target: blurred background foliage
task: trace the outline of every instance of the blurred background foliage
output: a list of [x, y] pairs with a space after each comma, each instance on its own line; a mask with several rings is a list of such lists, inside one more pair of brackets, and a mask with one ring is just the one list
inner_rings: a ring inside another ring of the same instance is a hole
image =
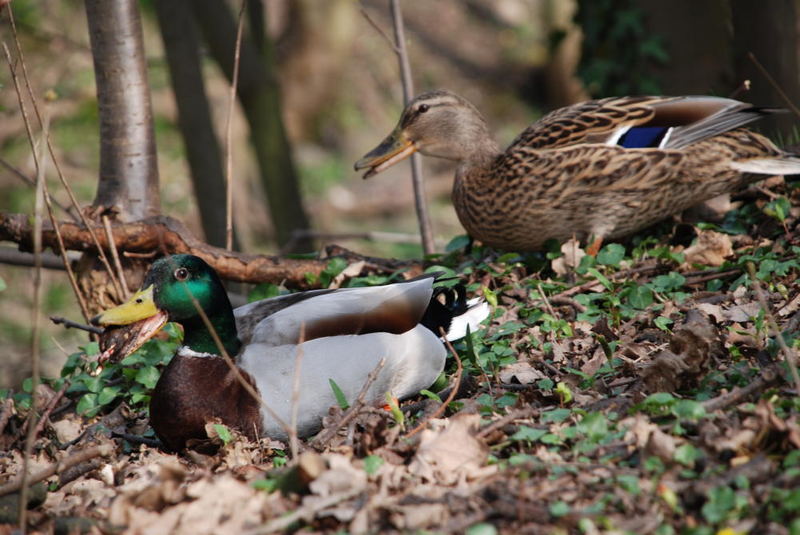
[[[723, 0], [656, 2], [641, 0], [406, 0], [402, 4], [416, 91], [444, 87], [464, 95], [483, 112], [502, 146], [546, 111], [590, 97], [642, 93], [731, 95], [763, 105], [786, 105], [747, 54], [753, 52], [791, 100], [800, 101], [798, 74], [798, 0]], [[279, 89], [280, 112], [305, 211], [312, 229], [324, 233], [359, 233], [370, 229], [414, 236], [417, 231], [408, 167], [402, 164], [367, 182], [352, 171], [352, 164], [392, 129], [403, 106], [396, 57], [386, 39], [366, 17], [390, 34], [391, 22], [386, 0], [249, 0], [247, 34], [264, 52], [266, 68]], [[14, 0], [12, 4], [29, 74], [38, 96], [52, 90], [57, 98], [48, 104], [56, 156], [82, 205], [90, 205], [96, 192], [99, 163], [98, 116], [92, 62], [84, 5], [79, 0]], [[141, 10], [158, 148], [162, 212], [183, 221], [200, 237], [204, 228], [191, 180], [185, 139], [181, 136], [176, 103], [155, 0], [141, 0]], [[233, 125], [234, 220], [240, 249], [250, 252], [278, 253], [285, 244], [285, 229], [278, 233], [270, 213], [256, 154], [249, 140], [252, 126], [238, 102]], [[18, 384], [27, 374], [30, 331], [31, 269], [0, 264], [0, 276], [7, 287], [0, 292], [0, 333], [6, 350], [0, 364], [0, 387]], [[0, 159], [29, 177], [34, 175], [33, 159], [8, 68], [0, 69]], [[426, 187], [439, 251], [453, 237], [463, 233], [449, 200], [453, 167], [446, 161], [426, 159]], [[217, 141], [222, 148], [230, 87], [208, 41], [199, 39], [201, 71]], [[55, 375], [69, 353], [85, 341], [85, 335], [47, 324], [42, 335], [46, 375]], [[5, 166], [0, 168], [0, 211], [32, 213], [33, 189]], [[44, 312], [78, 319], [79, 314], [63, 272], [46, 270]], [[329, 240], [369, 255], [420, 257], [419, 244], [335, 239]], [[762, 124], [767, 133], [791, 142], [787, 121]], [[50, 165], [46, 179], [54, 196], [66, 206], [67, 199]], [[11, 43], [7, 17], [0, 18], [3, 40]], [[738, 91], [744, 79], [751, 79], [754, 87], [747, 95]], [[235, 19], [239, 2], [229, 3], [230, 16]], [[224, 199], [212, 199], [220, 211], [224, 210]]]

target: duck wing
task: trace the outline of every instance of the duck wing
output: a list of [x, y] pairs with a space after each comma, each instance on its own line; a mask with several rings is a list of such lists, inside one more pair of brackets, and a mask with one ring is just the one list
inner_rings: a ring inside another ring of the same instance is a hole
[[269, 314], [253, 327], [247, 343], [257, 343], [272, 346], [292, 344], [324, 337], [382, 332], [394, 334], [401, 334], [414, 328], [421, 320], [430, 302], [433, 291], [433, 275], [409, 281], [382, 286], [338, 289], [307, 296], [303, 293], [301, 298]]
[[551, 112], [522, 132], [510, 145], [507, 152], [530, 149], [550, 149], [574, 145], [596, 143], [608, 145], [617, 145], [627, 148], [681, 148], [750, 123], [768, 114], [783, 110], [771, 108], [761, 108], [731, 99], [706, 96], [661, 97], [657, 96], [638, 96], [634, 97], [615, 97], [584, 102]]

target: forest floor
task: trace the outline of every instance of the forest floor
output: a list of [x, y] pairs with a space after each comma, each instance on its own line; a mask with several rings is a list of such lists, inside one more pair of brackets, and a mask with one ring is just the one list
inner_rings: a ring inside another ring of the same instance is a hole
[[[432, 392], [405, 402], [399, 411], [358, 405], [333, 407], [319, 436], [300, 443], [296, 463], [289, 445], [266, 439], [253, 443], [219, 426], [209, 425], [209, 442], [182, 454], [168, 454], [148, 442], [147, 394], [178, 338], [178, 329], [166, 329], [166, 338], [152, 341], [121, 364], [91, 375], [94, 366], [83, 352], [70, 356], [60, 377], [40, 386], [39, 409], [47, 415], [38, 430], [29, 472], [45, 476], [31, 488], [28, 517], [31, 532], [147, 533], [152, 534], [270, 533], [279, 531], [528, 533], [800, 534], [800, 397], [785, 359], [798, 347], [800, 242], [796, 188], [776, 180], [740, 195], [745, 202], [714, 225], [665, 224], [624, 244], [609, 243], [592, 259], [572, 243], [543, 255], [496, 254], [478, 247], [467, 254], [456, 239], [452, 251], [433, 260], [427, 268], [459, 274], [471, 295], [482, 295], [494, 309], [484, 328], [454, 346], [464, 370], [451, 358], [444, 381], [459, 387], [447, 407]], [[25, 390], [7, 395], [0, 422], [0, 534], [13, 531], [19, 494], [10, 491], [20, 472], [31, 397]], [[345, 280], [347, 285], [386, 281], [385, 273]], [[332, 261], [330, 276], [345, 269]], [[84, 353], [94, 355], [97, 345], [89, 343]]]

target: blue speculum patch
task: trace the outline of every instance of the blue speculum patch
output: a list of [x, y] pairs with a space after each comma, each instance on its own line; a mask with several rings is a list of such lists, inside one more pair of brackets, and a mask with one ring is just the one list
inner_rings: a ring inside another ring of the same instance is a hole
[[634, 127], [629, 130], [619, 139], [618, 145], [627, 148], [641, 148], [658, 147], [669, 129], [669, 127], [648, 127]]

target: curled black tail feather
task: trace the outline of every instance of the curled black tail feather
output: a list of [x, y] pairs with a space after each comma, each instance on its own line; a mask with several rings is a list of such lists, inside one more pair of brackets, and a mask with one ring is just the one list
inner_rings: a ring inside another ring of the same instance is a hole
[[[458, 284], [450, 288], [442, 287], [435, 288], [429, 305], [424, 314], [420, 322], [424, 326], [433, 332], [438, 336], [442, 336], [441, 328], [446, 333], [449, 331], [453, 318], [465, 313], [468, 309], [466, 294], [466, 289], [462, 284]], [[444, 303], [440, 298], [444, 298]]]

